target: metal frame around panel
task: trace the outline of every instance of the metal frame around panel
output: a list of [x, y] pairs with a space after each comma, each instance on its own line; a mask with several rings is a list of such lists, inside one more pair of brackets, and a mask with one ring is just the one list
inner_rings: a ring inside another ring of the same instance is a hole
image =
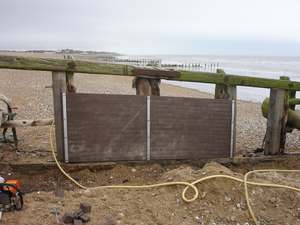
[[230, 151], [230, 158], [233, 158], [234, 157], [234, 153], [235, 137], [235, 122], [236, 124], [235, 117], [235, 113], [236, 101], [234, 100], [232, 100], [232, 105], [231, 109], [232, 107], [231, 123], [231, 134]]
[[147, 96], [146, 100], [147, 102], [147, 138], [146, 155], [146, 159], [149, 161], [151, 158], [151, 151], [150, 147], [151, 149], [150, 143], [151, 137], [150, 133], [151, 129], [150, 130], [151, 122], [151, 118], [150, 111], [151, 113], [150, 107], [151, 103], [149, 102], [151, 101], [150, 96]]
[[62, 111], [63, 115], [63, 127], [64, 135], [63, 133], [64, 139], [64, 159], [67, 164], [69, 161], [69, 156], [68, 145], [68, 141], [67, 124], [67, 120], [66, 103], [66, 93], [62, 93], [62, 103], [63, 113]]

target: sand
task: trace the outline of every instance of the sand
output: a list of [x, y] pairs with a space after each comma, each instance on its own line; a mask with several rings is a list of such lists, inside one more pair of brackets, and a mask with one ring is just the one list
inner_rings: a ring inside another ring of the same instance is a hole
[[[239, 224], [248, 225], [253, 224], [248, 213], [244, 196], [243, 184], [221, 179], [208, 181], [198, 185], [200, 193], [199, 199], [189, 204], [184, 202], [181, 198], [182, 187], [174, 187], [139, 190], [115, 189], [87, 190], [70, 189], [71, 184], [64, 180], [63, 187], [68, 188], [63, 197], [56, 196], [53, 190], [60, 175], [50, 171], [44, 171], [44, 175], [31, 175], [31, 179], [35, 180], [35, 187], [41, 191], [35, 191], [25, 195], [25, 205], [23, 210], [19, 212], [4, 213], [3, 223], [7, 225], [17, 224], [24, 225], [58, 225], [62, 223], [56, 221], [56, 217], [53, 213], [55, 209], [59, 212], [59, 221], [64, 213], [76, 210], [81, 202], [92, 204], [91, 220], [89, 225], [143, 225], [200, 225], [235, 225]], [[134, 184], [139, 185], [147, 183], [153, 183], [171, 181], [192, 181], [208, 175], [219, 174], [233, 175], [242, 179], [242, 174], [234, 171], [242, 168], [234, 167], [230, 169], [216, 163], [212, 162], [201, 168], [185, 164], [175, 167], [158, 165], [124, 166], [119, 165], [109, 170], [85, 170], [71, 173], [78, 181], [89, 186], [116, 184]], [[255, 213], [262, 224], [270, 225], [287, 224], [294, 225], [300, 223], [300, 193], [278, 189], [273, 189], [261, 187], [250, 187], [249, 191], [252, 205]], [[254, 181], [267, 182], [277, 182], [300, 187], [299, 174], [287, 174], [272, 173], [254, 176]], [[299, 168], [299, 164], [291, 159], [288, 165], [276, 165], [287, 167], [291, 166]], [[48, 184], [47, 189], [43, 188], [44, 183]], [[26, 181], [24, 175], [22, 180]]]

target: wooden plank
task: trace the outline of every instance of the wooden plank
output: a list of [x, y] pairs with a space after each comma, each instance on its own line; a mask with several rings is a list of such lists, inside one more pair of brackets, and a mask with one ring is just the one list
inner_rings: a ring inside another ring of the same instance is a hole
[[274, 155], [283, 153], [284, 151], [283, 137], [285, 137], [285, 132], [287, 120], [287, 109], [288, 111], [287, 102], [287, 91], [280, 89], [271, 89], [270, 94], [269, 107], [267, 125], [266, 138], [264, 150], [266, 155]]
[[115, 64], [98, 63], [86, 61], [72, 60], [61, 59], [39, 58], [26, 57], [12, 56], [0, 56], [0, 68], [13, 69], [29, 70], [52, 71], [58, 71], [56, 72], [62, 71], [78, 73], [100, 74], [121, 75], [128, 75], [132, 74], [133, 67], [125, 65]]
[[69, 138], [69, 162], [94, 162], [98, 161], [137, 160], [146, 160], [146, 97], [138, 96], [116, 95], [84, 94], [70, 94], [67, 95], [68, 140]]
[[181, 71], [181, 74], [180, 78], [175, 80], [185, 81], [196, 82], [206, 83], [223, 84], [237, 86], [244, 86], [264, 88], [277, 88], [289, 90], [300, 90], [300, 82], [295, 82], [283, 80], [278, 80], [274, 79], [262, 78], [253, 76], [244, 76], [232, 75], [228, 74], [224, 75], [213, 73], [203, 72]]
[[286, 80], [281, 80], [262, 78], [251, 76], [242, 76], [226, 74], [227, 75], [196, 71], [178, 71], [162, 70], [150, 68], [142, 68], [126, 65], [114, 64], [98, 63], [85, 61], [56, 59], [36, 58], [13, 56], [4, 56], [0, 55], [0, 68], [11, 69], [33, 70], [52, 71], [62, 71], [78, 73], [98, 74], [105, 75], [112, 75], [135, 76], [141, 74], [146, 74], [151, 77], [174, 80], [206, 83], [223, 84], [227, 85], [256, 87], [267, 88], [276, 88], [290, 90], [300, 91], [300, 82], [294, 82]]
[[151, 159], [155, 160], [166, 159], [194, 159], [217, 158], [224, 158], [230, 156], [231, 125], [231, 101], [224, 100], [202, 99], [184, 98], [158, 97], [152, 96], [151, 101]]
[[48, 126], [53, 124], [53, 119], [42, 119], [40, 120], [14, 120], [6, 121], [3, 123], [2, 123], [0, 127], [3, 128], [21, 127], [26, 127], [43, 126]]
[[158, 77], [158, 78], [162, 77], [166, 77], [175, 79], [180, 77], [180, 73], [179, 71], [169, 70], [163, 70], [156, 68], [152, 69], [138, 68], [134, 68], [132, 72], [132, 73], [134, 76], [151, 77]]
[[53, 98], [54, 115], [55, 127], [56, 146], [57, 154], [57, 158], [61, 161], [65, 160], [64, 159], [64, 148], [63, 123], [63, 116], [62, 112], [63, 108], [62, 103], [62, 95], [63, 91], [65, 94], [66, 90], [66, 72], [53, 72], [52, 75]]

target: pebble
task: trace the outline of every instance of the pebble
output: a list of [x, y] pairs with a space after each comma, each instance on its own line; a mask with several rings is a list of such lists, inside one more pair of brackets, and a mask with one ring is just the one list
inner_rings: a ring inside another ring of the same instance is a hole
[[202, 218], [198, 216], [196, 216], [195, 219], [198, 224], [203, 224], [203, 218]]
[[120, 212], [119, 214], [118, 212], [118, 217], [122, 218], [125, 217], [124, 213]]
[[225, 200], [228, 202], [232, 200], [229, 196], [225, 196]]
[[80, 209], [85, 213], [90, 213], [91, 212], [91, 208], [92, 208], [91, 204], [87, 203], [80, 203]]
[[207, 193], [208, 192], [202, 192], [201, 197], [203, 199], [206, 197]]

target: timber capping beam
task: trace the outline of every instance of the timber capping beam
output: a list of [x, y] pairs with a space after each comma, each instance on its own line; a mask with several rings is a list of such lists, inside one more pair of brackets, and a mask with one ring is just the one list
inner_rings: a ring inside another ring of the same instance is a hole
[[226, 74], [192, 71], [183, 71], [165, 70], [153, 68], [144, 68], [127, 65], [118, 64], [96, 63], [96, 62], [62, 59], [37, 58], [13, 56], [0, 55], [0, 68], [7, 69], [32, 70], [46, 71], [63, 72], [83, 73], [92, 74], [112, 75], [129, 76], [146, 76], [152, 78], [166, 79], [171, 80], [195, 82], [206, 83], [232, 85], [233, 86], [244, 86], [264, 88], [276, 88], [296, 91], [300, 91], [300, 82], [295, 82], [287, 80], [280, 80], [247, 76], [243, 76]]

